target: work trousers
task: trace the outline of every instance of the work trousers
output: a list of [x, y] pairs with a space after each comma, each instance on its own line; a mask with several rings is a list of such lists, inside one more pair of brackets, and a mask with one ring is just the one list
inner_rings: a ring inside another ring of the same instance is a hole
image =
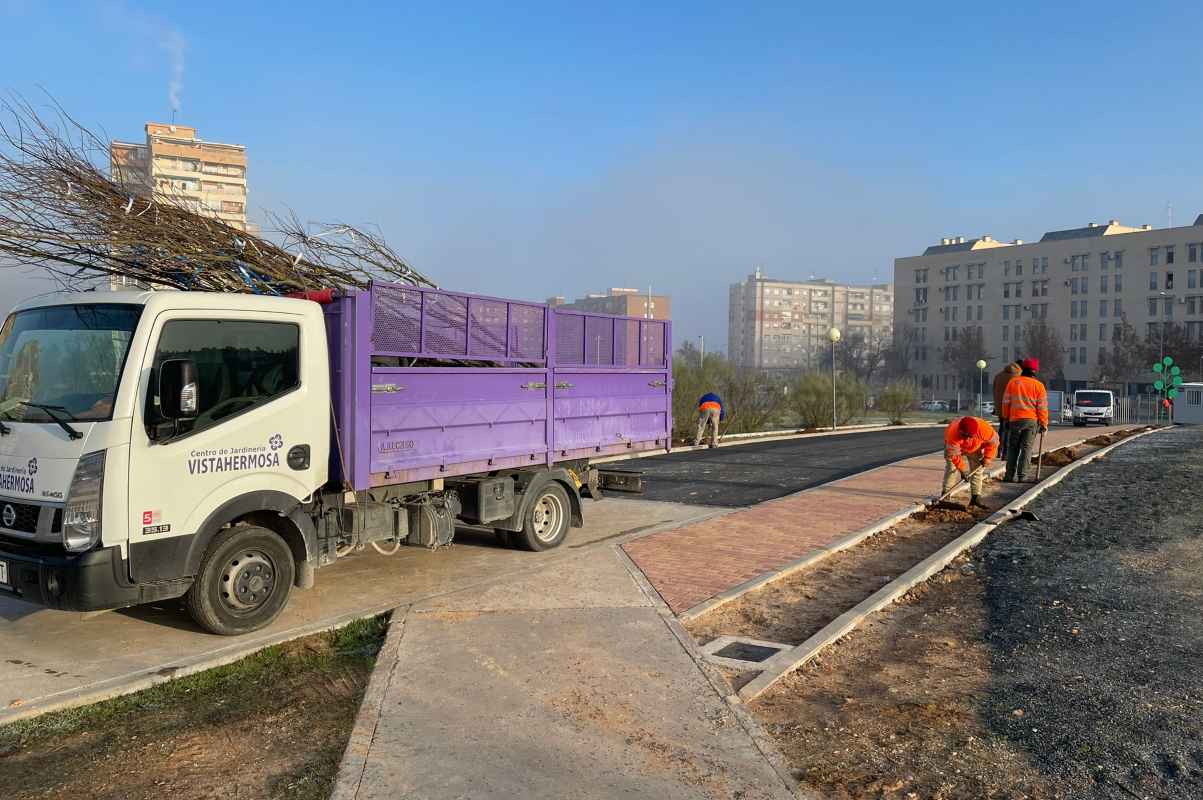
[[1038, 430], [1038, 422], [1034, 419], [1021, 419], [1008, 422], [1009, 440], [1005, 476], [1006, 481], [1026, 481], [1031, 458], [1033, 446]]
[[720, 411], [717, 409], [701, 409], [698, 415], [697, 428], [694, 441], [694, 445], [701, 445], [706, 429], [708, 423], [712, 426], [710, 434], [710, 443], [717, 446], [718, 440], [718, 431], [720, 419]]
[[[985, 475], [984, 470], [979, 470], [983, 462], [983, 452], [978, 452], [962, 456], [966, 461], [971, 474], [970, 481], [971, 497], [975, 498], [981, 495]], [[946, 494], [954, 488], [960, 479], [960, 472], [951, 460], [946, 459], [942, 490], [941, 495]]]

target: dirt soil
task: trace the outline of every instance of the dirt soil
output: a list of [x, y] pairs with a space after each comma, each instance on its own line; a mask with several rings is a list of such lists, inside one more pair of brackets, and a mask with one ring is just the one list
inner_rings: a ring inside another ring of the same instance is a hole
[[220, 797], [327, 798], [384, 630], [383, 620], [365, 620], [334, 633], [320, 634], [262, 651], [238, 662], [89, 707], [48, 714], [0, 728], [0, 772], [5, 800], [32, 798], [102, 798], [116, 800], [196, 800]]
[[1203, 502], [1196, 487], [1203, 470], [1203, 430], [1178, 428], [1143, 438], [1072, 474], [1029, 506], [1043, 521], [1015, 521], [998, 528], [980, 547], [761, 697], [751, 708], [774, 737], [803, 785], [826, 798], [939, 799], [964, 798], [1165, 798], [1203, 798]]
[[[722, 635], [740, 635], [762, 640], [794, 645], [800, 644], [840, 615], [875, 592], [923, 559], [967, 530], [991, 512], [978, 510], [973, 512], [944, 509], [931, 509], [914, 515], [900, 525], [872, 536], [859, 544], [718, 608], [714, 611], [685, 625], [696, 641], [704, 643]], [[984, 499], [991, 508], [998, 508], [1020, 493], [1023, 487], [988, 481]]]

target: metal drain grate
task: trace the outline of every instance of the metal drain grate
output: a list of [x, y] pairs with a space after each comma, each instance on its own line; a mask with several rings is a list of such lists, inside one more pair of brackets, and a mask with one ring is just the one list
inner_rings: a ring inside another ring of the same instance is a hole
[[714, 655], [723, 658], [758, 663], [764, 661], [780, 652], [782, 648], [777, 648], [735, 641], [714, 652]]

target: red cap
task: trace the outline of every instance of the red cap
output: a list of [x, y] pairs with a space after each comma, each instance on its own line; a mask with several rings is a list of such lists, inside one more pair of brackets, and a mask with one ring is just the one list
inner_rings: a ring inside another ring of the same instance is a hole
[[1022, 366], [1024, 369], [1028, 369], [1034, 372], [1039, 372], [1040, 366], [1039, 358], [1027, 358], [1022, 361]]
[[967, 416], [960, 419], [958, 429], [960, 434], [965, 437], [971, 437], [977, 433], [977, 422], [972, 416]]

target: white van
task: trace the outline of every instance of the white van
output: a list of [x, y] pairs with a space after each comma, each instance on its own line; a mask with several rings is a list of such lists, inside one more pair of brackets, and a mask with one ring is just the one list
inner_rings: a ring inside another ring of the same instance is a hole
[[1113, 420], [1115, 403], [1113, 392], [1109, 390], [1089, 389], [1074, 392], [1072, 403], [1072, 417], [1074, 426], [1083, 426], [1091, 422], [1097, 422], [1104, 425], [1111, 424]]

